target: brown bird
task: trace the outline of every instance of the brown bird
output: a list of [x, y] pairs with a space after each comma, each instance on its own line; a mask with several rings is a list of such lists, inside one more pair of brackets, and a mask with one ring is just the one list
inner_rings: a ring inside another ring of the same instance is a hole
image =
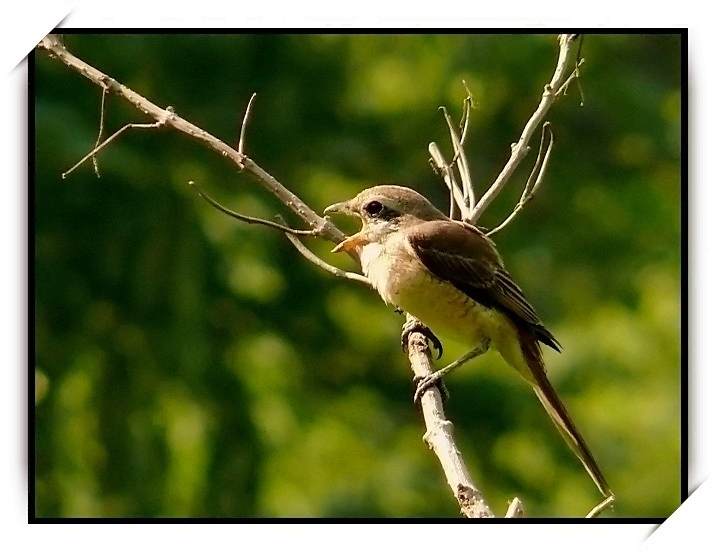
[[420, 194], [409, 188], [392, 185], [382, 185], [367, 189], [348, 201], [328, 206], [325, 213], [342, 213], [359, 217], [363, 224], [362, 229], [339, 244], [333, 251], [355, 251], [359, 253], [363, 272], [384, 301], [412, 315], [436, 334], [450, 337], [471, 347], [466, 355], [419, 383], [416, 399], [446, 374], [493, 346], [501, 355], [531, 386], [558, 429], [605, 497], [613, 496], [606, 480], [585, 442], [547, 377], [540, 342], [560, 352], [560, 345], [550, 331], [546, 329], [520, 289], [508, 274], [493, 242], [477, 228], [467, 223], [451, 220]]

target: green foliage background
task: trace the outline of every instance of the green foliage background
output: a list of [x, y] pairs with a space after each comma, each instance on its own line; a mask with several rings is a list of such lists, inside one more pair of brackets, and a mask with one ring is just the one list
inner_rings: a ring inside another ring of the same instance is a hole
[[[87, 162], [63, 181], [61, 174], [88, 152], [97, 138], [100, 97], [97, 86], [37, 51], [35, 80], [34, 291], [36, 513], [41, 516], [455, 516], [459, 514], [436, 458], [422, 442], [422, 419], [411, 403], [411, 374], [398, 342], [401, 319], [367, 288], [332, 277], [305, 261], [277, 231], [241, 224], [211, 209], [186, 184], [191, 179], [235, 211], [271, 218], [277, 212], [299, 223], [249, 177], [200, 144], [170, 131], [129, 131], [99, 155], [100, 180]], [[546, 182], [535, 200], [496, 240], [510, 271], [565, 349], [562, 355], [546, 351], [550, 375], [610, 481], [618, 501], [612, 517], [667, 517], [680, 503], [681, 38], [675, 35], [588, 35], [584, 41], [580, 88], [574, 85], [549, 114], [557, 142]], [[439, 105], [459, 119], [466, 81], [478, 104], [466, 146], [474, 180], [483, 191], [501, 169], [554, 68], [558, 43], [554, 35], [65, 35], [69, 51], [161, 106], [172, 105], [180, 115], [234, 145], [250, 93], [259, 93], [247, 135], [249, 155], [318, 211], [377, 182], [411, 185], [444, 207], [447, 193], [428, 165], [427, 143], [435, 139], [448, 152], [449, 142]], [[529, 389], [492, 352], [449, 377], [447, 412], [470, 470], [498, 514], [516, 494], [531, 516], [583, 516], [600, 498]], [[529, 170], [529, 160], [479, 224], [493, 228], [511, 211]], [[106, 134], [129, 122], [147, 122], [135, 109], [115, 97], [107, 98]], [[320, 255], [345, 268], [354, 268], [349, 259], [329, 256], [330, 244], [309, 243]], [[444, 342], [448, 361], [463, 353], [454, 343]]]

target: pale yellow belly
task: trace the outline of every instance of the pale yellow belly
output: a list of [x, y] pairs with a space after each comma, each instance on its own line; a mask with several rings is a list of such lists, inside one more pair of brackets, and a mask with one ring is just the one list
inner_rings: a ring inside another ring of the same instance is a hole
[[385, 302], [396, 306], [415, 317], [428, 327], [440, 338], [445, 337], [463, 344], [468, 348], [474, 348], [488, 339], [508, 363], [527, 378], [529, 373], [520, 350], [515, 328], [508, 318], [498, 310], [485, 307], [470, 298], [452, 285], [435, 277], [415, 258], [399, 249], [397, 254], [386, 254], [382, 248], [371, 252], [369, 245], [368, 250], [363, 252], [362, 261], [364, 272]]
[[400, 284], [393, 287], [392, 296], [393, 302], [402, 309], [413, 315], [430, 328], [439, 336], [444, 336], [469, 346], [476, 346], [486, 337], [493, 339], [499, 326], [503, 324], [503, 315], [497, 311], [485, 307], [471, 299], [450, 284], [435, 278], [422, 270], [417, 270], [407, 278], [402, 278]]

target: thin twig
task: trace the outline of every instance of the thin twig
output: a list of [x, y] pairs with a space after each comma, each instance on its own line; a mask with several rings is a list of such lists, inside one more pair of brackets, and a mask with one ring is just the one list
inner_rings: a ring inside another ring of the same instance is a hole
[[[102, 92], [101, 100], [100, 119], [99, 127], [97, 139], [95, 143], [95, 149], [99, 146], [100, 140], [103, 134], [104, 130], [105, 103], [105, 101], [107, 94], [107, 88], [103, 87]], [[100, 177], [98, 163], [96, 155], [92, 155], [93, 166], [96, 175], [99, 180]]]
[[583, 88], [581, 84], [581, 79], [579, 73], [579, 67], [582, 63], [584, 61], [581, 57], [582, 48], [584, 39], [584, 34], [579, 34], [579, 46], [577, 52], [576, 57], [578, 61], [575, 64], [575, 71], [577, 80], [577, 84], [580, 95], [580, 107], [584, 107], [584, 93]]
[[454, 206], [457, 205], [462, 214], [466, 209], [464, 197], [456, 181], [451, 167], [448, 165], [435, 142], [431, 142], [428, 147], [432, 162], [434, 167], [445, 183], [450, 193], [450, 218], [454, 220]]
[[[430, 162], [434, 169], [443, 179], [450, 193], [449, 218], [456, 219], [454, 210], [456, 205], [460, 211], [461, 219], [465, 219], [468, 215], [475, 202], [474, 190], [468, 168], [464, 147], [470, 120], [470, 112], [474, 104], [472, 94], [464, 80], [462, 81], [467, 94], [463, 102], [463, 111], [459, 126], [460, 130], [459, 138], [453, 125], [452, 120], [444, 107], [440, 108], [443, 112], [449, 130], [454, 152], [452, 160], [448, 165], [435, 142], [431, 142], [427, 148], [431, 156]], [[462, 186], [458, 181], [452, 167], [457, 164]]]
[[594, 518], [601, 514], [608, 507], [615, 501], [615, 496], [611, 495], [607, 497], [590, 511], [586, 516], [586, 518]]
[[[466, 157], [462, 143], [462, 137], [456, 132], [450, 116], [445, 108], [441, 107], [449, 129], [451, 141], [454, 151], [454, 156], [450, 166], [456, 163], [460, 177], [460, 181], [462, 184], [462, 192], [469, 208], [472, 209], [475, 203], [475, 196], [470, 176]], [[463, 219], [467, 216], [467, 212], [463, 211], [462, 214]]]
[[[345, 271], [334, 266], [322, 260], [304, 245], [297, 236], [292, 233], [286, 232], [285, 234], [288, 239], [301, 254], [308, 260], [317, 266], [335, 276], [358, 282], [370, 286], [370, 280], [361, 274]], [[277, 220], [282, 224], [286, 223], [281, 216], [277, 215]]]
[[559, 38], [560, 47], [556, 69], [550, 82], [545, 86], [539, 105], [526, 124], [518, 141], [512, 145], [510, 158], [494, 182], [485, 193], [469, 215], [468, 220], [474, 224], [506, 184], [528, 152], [528, 144], [534, 132], [558, 96], [558, 92], [569, 75], [569, 62], [573, 57], [575, 50], [575, 35], [561, 34]]
[[139, 110], [156, 120], [155, 127], [164, 125], [190, 136], [204, 143], [224, 157], [231, 160], [239, 169], [252, 175], [271, 193], [301, 218], [322, 237], [335, 243], [340, 243], [346, 236], [333, 224], [314, 211], [297, 196], [285, 187], [252, 160], [204, 130], [181, 117], [170, 108], [162, 108], [70, 53], [64, 46], [56, 35], [48, 35], [38, 44], [38, 48], [45, 50], [70, 68], [96, 84], [125, 99]]
[[[579, 79], [579, 67], [584, 63], [584, 59], [577, 59], [579, 60], [575, 63], [575, 67], [567, 79], [557, 91], [556, 96], [562, 95], [566, 95], [567, 90], [571, 82], [575, 79]], [[583, 94], [580, 103], [580, 105], [583, 105]], [[580, 93], [581, 91], [581, 85], [580, 87]]]
[[465, 88], [467, 95], [463, 102], [463, 115], [461, 119], [460, 125], [461, 131], [461, 136], [460, 143], [464, 145], [468, 130], [469, 127], [470, 115], [471, 110], [474, 108], [474, 100], [471, 92], [469, 89], [465, 80], [462, 80], [463, 85]]
[[309, 230], [304, 230], [296, 229], [265, 219], [250, 216], [238, 213], [222, 205], [202, 191], [192, 180], [187, 183], [192, 187], [196, 189], [200, 196], [216, 209], [238, 220], [251, 224], [255, 224], [267, 226], [281, 231], [288, 234], [311, 236], [317, 236], [319, 231], [315, 229]]
[[245, 132], [249, 118], [253, 102], [257, 95], [254, 91], [249, 100], [242, 123], [240, 133], [240, 137], [237, 150], [240, 156], [245, 156], [244, 148], [244, 144]]
[[505, 228], [526, 205], [530, 201], [534, 198], [534, 195], [542, 184], [554, 142], [550, 124], [548, 122], [543, 125], [543, 131], [538, 154], [533, 169], [528, 178], [524, 189], [520, 199], [510, 215], [499, 225], [486, 234], [490, 236]]
[[[129, 123], [125, 125], [100, 144], [95, 146], [93, 149], [67, 171], [61, 174], [62, 179], [64, 179], [77, 168], [84, 163], [87, 159], [92, 158], [95, 164], [95, 170], [98, 171], [96, 164], [96, 154], [121, 134], [125, 131], [131, 128], [145, 129], [156, 128], [160, 127], [163, 123], [159, 121], [152, 123]], [[99, 178], [99, 174], [97, 171], [97, 175]]]

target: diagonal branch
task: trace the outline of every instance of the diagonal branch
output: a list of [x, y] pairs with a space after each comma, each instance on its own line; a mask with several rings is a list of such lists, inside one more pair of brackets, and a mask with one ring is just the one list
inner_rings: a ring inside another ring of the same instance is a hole
[[537, 158], [532, 171], [528, 178], [524, 189], [519, 201], [509, 216], [500, 224], [487, 234], [489, 237], [507, 226], [515, 217], [533, 198], [543, 181], [545, 172], [550, 158], [554, 140], [552, 131], [548, 122], [543, 125], [543, 131]]
[[336, 226], [314, 211], [299, 198], [243, 153], [231, 147], [222, 141], [178, 115], [172, 108], [162, 108], [105, 74], [70, 53], [55, 35], [48, 35], [38, 44], [38, 48], [46, 51], [72, 69], [99, 86], [125, 99], [141, 111], [156, 121], [142, 128], [165, 126], [186, 134], [204, 143], [224, 157], [230, 159], [239, 169], [252, 175], [264, 187], [316, 231], [316, 235], [338, 244], [346, 237]]
[[[433, 385], [421, 396], [421, 403], [426, 430], [423, 439], [440, 461], [448, 483], [464, 516], [472, 518], [493, 518], [494, 514], [485, 501], [484, 497], [472, 480], [454, 440], [453, 424], [446, 419], [439, 390]], [[416, 378], [424, 378], [433, 373], [432, 356], [426, 336], [418, 331], [412, 331], [408, 338], [408, 357]]]
[[[439, 459], [449, 485], [459, 505], [462, 514], [469, 518], [493, 518], [496, 516], [486, 502], [484, 496], [473, 481], [455, 441], [452, 422], [446, 419], [441, 395], [438, 389], [434, 386], [427, 389], [420, 399], [426, 431], [422, 439]], [[427, 337], [419, 330], [408, 333], [408, 358], [416, 379], [420, 379], [430, 376], [433, 372], [432, 356]], [[506, 513], [505, 518], [521, 517], [523, 513], [521, 500], [514, 498]], [[406, 325], [415, 319], [408, 314]]]
[[485, 193], [469, 215], [468, 220], [474, 224], [507, 183], [529, 150], [528, 144], [534, 132], [545, 117], [548, 111], [563, 89], [563, 85], [571, 79], [573, 74], [570, 70], [570, 63], [579, 47], [579, 43], [576, 39], [578, 35], [562, 34], [559, 38], [560, 47], [556, 69], [551, 80], [544, 88], [541, 100], [537, 108], [526, 124], [518, 141], [511, 146], [511, 155], [505, 166], [492, 185]]
[[[300, 240], [295, 232], [285, 232], [286, 237], [303, 256], [312, 263], [335, 276], [354, 281], [370, 286], [370, 281], [364, 275], [345, 271], [334, 266], [322, 260], [305, 246]], [[284, 224], [285, 221], [280, 216], [276, 216], [279, 223]]]

